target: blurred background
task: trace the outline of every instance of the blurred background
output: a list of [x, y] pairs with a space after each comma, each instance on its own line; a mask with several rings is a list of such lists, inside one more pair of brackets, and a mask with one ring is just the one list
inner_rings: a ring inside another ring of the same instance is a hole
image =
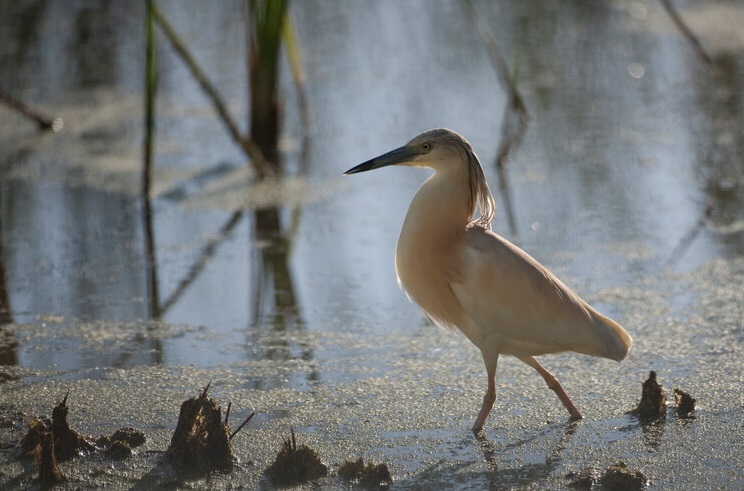
[[[327, 345], [315, 341], [321, 333], [381, 339], [379, 349], [395, 350], [386, 335], [427, 336], [432, 327], [397, 287], [393, 263], [396, 240], [409, 203], [428, 171], [395, 168], [343, 179], [340, 174], [350, 167], [400, 145], [427, 128], [450, 127], [471, 140], [499, 203], [494, 230], [523, 247], [607, 315], [626, 321], [632, 313], [621, 298], [661, 276], [688, 273], [714, 259], [744, 255], [744, 5], [736, 1], [655, 0], [586, 2], [425, 0], [417, 1], [225, 1], [208, 4], [195, 0], [126, 1], [20, 0], [0, 5], [0, 363], [64, 377], [96, 377], [97, 368], [192, 364], [208, 368], [250, 360], [301, 360], [330, 364], [370, 349], [352, 342]], [[301, 379], [255, 380], [255, 386], [333, 382], [333, 374], [313, 369]], [[678, 291], [668, 300], [672, 308], [686, 309], [690, 295]], [[633, 334], [651, 326], [631, 325]]]

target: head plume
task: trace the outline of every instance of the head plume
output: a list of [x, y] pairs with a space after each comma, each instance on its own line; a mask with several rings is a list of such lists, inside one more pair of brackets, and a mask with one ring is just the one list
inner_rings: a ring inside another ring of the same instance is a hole
[[[449, 129], [435, 129], [418, 136], [413, 140], [431, 140], [435, 142], [452, 145], [458, 150], [468, 168], [469, 186], [468, 213], [472, 224], [481, 226], [489, 229], [495, 214], [495, 202], [481, 165], [469, 142], [459, 134]], [[477, 209], [479, 214], [475, 216]]]

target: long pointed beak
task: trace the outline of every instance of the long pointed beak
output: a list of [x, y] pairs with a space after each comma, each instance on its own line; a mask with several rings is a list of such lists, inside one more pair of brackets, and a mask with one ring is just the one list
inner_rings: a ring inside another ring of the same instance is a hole
[[408, 148], [404, 146], [396, 149], [360, 164], [346, 171], [343, 175], [350, 175], [393, 165], [405, 163], [411, 161], [417, 155]]

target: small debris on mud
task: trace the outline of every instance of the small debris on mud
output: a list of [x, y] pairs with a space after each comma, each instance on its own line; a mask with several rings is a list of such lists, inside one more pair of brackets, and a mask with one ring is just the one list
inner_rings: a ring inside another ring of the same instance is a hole
[[123, 441], [118, 440], [111, 442], [111, 443], [106, 450], [106, 455], [113, 459], [119, 460], [127, 458], [131, 456], [133, 451], [129, 444]]
[[143, 432], [139, 430], [131, 428], [121, 428], [115, 432], [110, 437], [105, 435], [100, 436], [96, 441], [96, 446], [100, 449], [105, 449], [105, 454], [112, 459], [119, 460], [127, 458], [131, 456], [134, 448], [142, 445], [146, 442], [146, 438]]
[[569, 480], [568, 486], [573, 488], [587, 490], [599, 483], [600, 475], [594, 468], [589, 468], [579, 471], [571, 471], [566, 476]]
[[569, 480], [568, 486], [576, 489], [589, 490], [597, 486], [601, 489], [611, 490], [626, 491], [640, 490], [646, 487], [649, 482], [648, 478], [640, 471], [631, 471], [624, 462], [621, 461], [616, 464], [610, 466], [600, 475], [598, 471], [593, 468], [589, 468], [579, 471], [571, 471], [566, 476]]
[[628, 413], [636, 416], [643, 420], [649, 421], [661, 418], [665, 418], [667, 410], [666, 405], [666, 395], [664, 390], [657, 380], [657, 376], [655, 371], [650, 371], [648, 379], [643, 383], [641, 400], [638, 407], [628, 412]]
[[356, 482], [361, 485], [367, 487], [374, 487], [387, 486], [391, 484], [393, 480], [386, 464], [376, 464], [369, 463], [365, 466], [363, 459], [361, 457], [356, 461], [347, 461], [342, 464], [338, 471], [338, 475], [344, 479]]
[[674, 392], [675, 404], [678, 417], [685, 418], [695, 418], [691, 413], [695, 411], [696, 399], [692, 397], [687, 393], [675, 387]]
[[221, 407], [217, 406], [214, 400], [207, 396], [210, 385], [208, 384], [199, 396], [190, 398], [182, 403], [176, 429], [172, 437], [171, 442], [166, 454], [178, 463], [199, 472], [207, 472], [214, 469], [227, 470], [232, 469], [234, 459], [230, 442], [231, 438], [252, 418], [252, 413], [231, 435], [228, 423], [230, 408], [229, 404], [223, 423]]
[[621, 461], [616, 464], [611, 466], [606, 469], [599, 481], [603, 488], [611, 490], [640, 490], [646, 487], [649, 481], [647, 477], [640, 471], [631, 471], [624, 462]]
[[121, 441], [133, 448], [143, 445], [146, 441], [146, 437], [142, 431], [132, 428], [122, 428], [115, 431], [113, 435], [109, 438], [112, 442]]
[[305, 445], [297, 446], [294, 430], [291, 430], [291, 437], [284, 440], [282, 447], [273, 463], [265, 471], [274, 484], [283, 486], [303, 483], [309, 481], [314, 480], [327, 475], [328, 471], [327, 466], [322, 463], [319, 456], [316, 451]]

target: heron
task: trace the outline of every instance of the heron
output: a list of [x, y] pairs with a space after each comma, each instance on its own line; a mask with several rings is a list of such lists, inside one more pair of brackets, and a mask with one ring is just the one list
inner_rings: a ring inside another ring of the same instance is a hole
[[535, 369], [558, 397], [574, 421], [583, 417], [555, 377], [538, 362], [536, 356], [570, 351], [620, 361], [626, 358], [632, 345], [632, 338], [621, 325], [598, 312], [544, 266], [523, 250], [490, 230], [495, 213], [495, 201], [478, 158], [469, 142], [455, 131], [440, 128], [427, 131], [411, 139], [407, 144], [351, 168], [343, 174], [349, 175], [395, 165], [431, 168], [435, 171], [424, 183], [413, 198], [402, 226], [395, 254], [395, 268], [399, 284], [406, 293], [435, 323], [451, 330], [459, 329], [481, 352], [487, 373], [487, 386], [482, 405], [472, 429], [477, 434], [481, 431], [496, 399], [495, 376], [499, 355], [511, 355]]

